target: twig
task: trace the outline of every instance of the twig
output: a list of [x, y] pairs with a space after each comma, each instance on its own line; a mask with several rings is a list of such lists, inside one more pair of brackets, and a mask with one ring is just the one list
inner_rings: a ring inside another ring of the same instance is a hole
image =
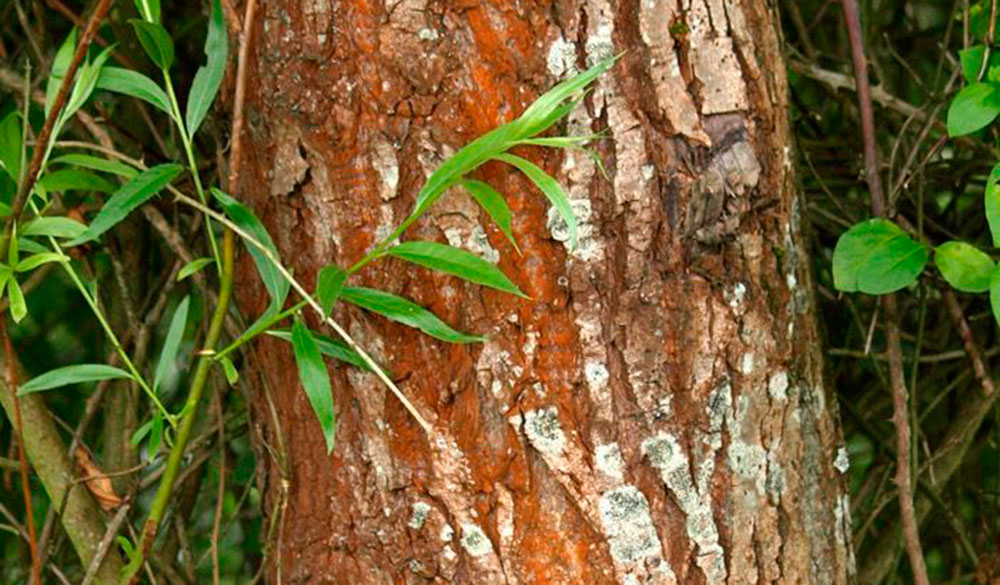
[[231, 139], [232, 143], [229, 160], [228, 190], [231, 195], [235, 196], [238, 192], [242, 159], [242, 138], [244, 122], [244, 110], [246, 87], [247, 64], [252, 43], [254, 29], [253, 25], [256, 7], [256, 0], [247, 0], [238, 57]]
[[23, 210], [28, 196], [31, 192], [41, 170], [41, 166], [56, 122], [64, 108], [77, 71], [113, 0], [99, 0], [79, 41], [75, 52], [57, 92], [48, 116], [36, 140], [40, 147], [35, 148], [27, 171], [11, 205], [11, 212], [7, 220], [4, 232], [5, 238], [0, 244], [0, 256], [6, 253], [7, 246], [13, 229], [14, 222], [18, 220]]
[[99, 545], [95, 556], [88, 568], [81, 585], [89, 585], [93, 580], [104, 558], [107, 554], [118, 532], [121, 525], [127, 516], [130, 506], [127, 503], [119, 508], [109, 525]]
[[989, 396], [993, 395], [995, 391], [994, 384], [985, 366], [962, 309], [954, 293], [949, 287], [941, 291], [945, 301], [951, 318], [961, 337], [965, 353], [972, 364], [976, 377], [981, 384], [984, 395]]
[[213, 578], [213, 585], [219, 585], [220, 581], [219, 549], [218, 545], [224, 506], [226, 486], [225, 423], [224, 425], [222, 398], [217, 390], [214, 394], [214, 401], [217, 412], [217, 423], [219, 462], [218, 474], [219, 474], [216, 506], [211, 537], [212, 572]]
[[42, 585], [41, 574], [41, 565], [38, 551], [31, 492], [29, 478], [29, 471], [27, 459], [24, 450], [24, 439], [21, 406], [17, 390], [19, 385], [15, 361], [11, 358], [14, 354], [13, 347], [6, 330], [4, 319], [0, 318], [0, 335], [3, 339], [4, 352], [8, 358], [6, 362], [6, 370], [7, 386], [13, 400], [15, 430], [18, 442], [18, 456], [21, 479], [21, 486], [24, 500], [29, 549], [32, 561], [31, 572], [33, 582], [37, 585]]
[[[896, 427], [897, 460], [895, 481], [897, 485], [904, 540], [916, 585], [930, 585], [919, 537], [919, 529], [914, 510], [910, 459], [911, 449], [911, 436], [906, 385], [902, 362], [896, 298], [894, 294], [884, 295], [882, 304], [886, 317], [887, 351], [889, 359], [890, 381], [893, 397], [893, 420]], [[865, 157], [865, 165], [873, 215], [882, 217], [887, 213], [879, 173], [872, 101], [859, 17], [856, 0], [842, 0], [843, 11], [848, 31], [856, 80]]]

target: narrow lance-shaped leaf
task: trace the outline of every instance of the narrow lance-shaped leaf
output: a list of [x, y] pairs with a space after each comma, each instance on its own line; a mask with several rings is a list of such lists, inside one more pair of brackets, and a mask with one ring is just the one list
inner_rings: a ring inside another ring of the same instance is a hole
[[79, 364], [59, 368], [51, 370], [32, 379], [22, 385], [19, 390], [19, 396], [31, 393], [79, 383], [99, 381], [113, 379], [131, 379], [132, 377], [128, 372], [115, 367], [102, 364]]
[[221, 365], [226, 378], [230, 386], [235, 386], [239, 380], [239, 374], [233, 362], [226, 356], [222, 356], [217, 360]]
[[422, 266], [450, 274], [471, 282], [513, 294], [525, 298], [529, 298], [494, 265], [464, 250], [440, 243], [423, 241], [411, 241], [401, 243], [387, 250], [388, 254]]
[[3, 295], [9, 282], [13, 276], [13, 270], [9, 266], [4, 264], [0, 264], [0, 299]]
[[171, 109], [169, 97], [164, 90], [148, 77], [136, 71], [117, 67], [107, 66], [102, 68], [96, 84], [96, 88], [119, 93], [144, 101], [167, 114], [173, 119], [174, 115]]
[[67, 243], [71, 247], [95, 239], [121, 221], [130, 213], [161, 191], [183, 170], [183, 166], [176, 164], [163, 164], [148, 169], [120, 188], [104, 205], [84, 234]]
[[115, 185], [103, 178], [91, 172], [75, 169], [61, 169], [49, 172], [42, 176], [39, 181], [48, 192], [62, 192], [74, 190], [79, 191], [96, 191], [108, 194], [114, 193], [116, 189]]
[[48, 116], [63, 79], [67, 71], [75, 51], [78, 33], [78, 29], [74, 27], [58, 50], [53, 60], [50, 74], [47, 82], [44, 112], [46, 117]]
[[521, 171], [544, 193], [568, 227], [570, 245], [570, 249], [575, 249], [577, 241], [577, 221], [570, 202], [560, 184], [552, 177], [539, 167], [523, 158], [508, 154], [501, 154], [495, 158], [516, 167]]
[[7, 173], [16, 185], [18, 181], [20, 172], [22, 151], [22, 128], [20, 112], [10, 112], [0, 123], [0, 165]]
[[110, 57], [115, 45], [108, 46], [96, 56], [93, 61], [85, 63], [79, 68], [77, 80], [68, 99], [66, 107], [60, 115], [60, 127], [79, 110], [94, 91], [102, 69], [105, 63]]
[[177, 281], [181, 281], [190, 276], [198, 272], [213, 261], [212, 258], [207, 257], [204, 257], [193, 260], [180, 269], [177, 276]]
[[512, 214], [504, 198], [488, 184], [474, 180], [463, 180], [462, 185], [473, 197], [494, 221], [504, 234], [518, 253], [521, 253], [513, 234], [512, 227]]
[[467, 343], [484, 341], [482, 337], [459, 332], [453, 329], [428, 310], [404, 298], [378, 290], [360, 287], [346, 287], [342, 293], [342, 297], [344, 301], [383, 316], [389, 319], [420, 330], [436, 339], [453, 343]]
[[328, 453], [332, 451], [335, 445], [336, 427], [336, 420], [331, 386], [328, 371], [312, 334], [299, 319], [295, 319], [292, 330], [292, 345], [301, 383], [322, 429]]
[[84, 154], [72, 153], [57, 157], [49, 161], [48, 165], [53, 165], [62, 164], [81, 167], [96, 171], [111, 173], [129, 179], [133, 178], [139, 173], [136, 169], [130, 166], [120, 162]]
[[39, 217], [24, 224], [19, 231], [21, 236], [34, 236], [64, 238], [69, 238], [78, 237], [84, 233], [86, 229], [85, 225], [75, 220], [68, 217]]
[[[227, 216], [267, 249], [276, 260], [280, 258], [277, 249], [264, 226], [251, 210], [232, 197], [213, 187], [212, 194], [220, 204]], [[279, 309], [283, 305], [288, 293], [290, 285], [270, 259], [260, 250], [255, 246], [248, 243], [247, 247], [264, 284], [272, 299], [271, 309]]]
[[164, 70], [169, 70], [174, 60], [174, 47], [172, 39], [164, 27], [160, 24], [137, 19], [129, 19], [130, 24], [134, 27], [138, 39], [143, 48], [154, 64]]
[[605, 59], [583, 72], [555, 86], [532, 103], [519, 118], [518, 124], [523, 127], [526, 137], [540, 132], [545, 121], [549, 120], [549, 115], [567, 100], [582, 91], [600, 75], [609, 69], [615, 62], [618, 57], [610, 57]]
[[317, 286], [316, 295], [325, 315], [329, 315], [332, 309], [341, 295], [347, 276], [346, 272], [337, 266], [333, 265], [329, 265], [322, 268], [319, 272], [317, 278]]
[[25, 299], [21, 287], [14, 276], [9, 278], [8, 288], [9, 310], [12, 318], [15, 323], [19, 323], [28, 313]]
[[44, 264], [54, 262], [68, 262], [69, 258], [64, 255], [52, 252], [35, 253], [19, 261], [16, 267], [16, 272], [28, 272]]
[[143, 18], [155, 23], [160, 23], [161, 19], [160, 0], [134, 0], [137, 9], [139, 13]]
[[[313, 333], [313, 337], [321, 353], [326, 356], [353, 366], [370, 371], [369, 367], [356, 352], [344, 343], [319, 334]], [[291, 332], [288, 330], [268, 330], [266, 334], [291, 343]]]
[[208, 62], [197, 70], [189, 93], [185, 118], [187, 129], [190, 136], [194, 136], [210, 108], [215, 98], [224, 74], [228, 55], [228, 46], [226, 26], [220, 0], [214, 0], [212, 4], [212, 11], [209, 19], [205, 50]]
[[188, 316], [190, 296], [185, 296], [178, 305], [172, 317], [155, 371], [153, 388], [158, 391], [170, 369], [175, 363], [186, 326]]

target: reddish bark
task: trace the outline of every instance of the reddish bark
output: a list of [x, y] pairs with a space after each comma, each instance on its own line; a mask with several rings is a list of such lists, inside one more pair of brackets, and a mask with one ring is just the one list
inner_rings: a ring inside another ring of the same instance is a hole
[[[272, 0], [263, 4], [247, 106], [248, 136], [241, 193], [267, 222], [285, 259], [308, 284], [327, 262], [348, 266], [408, 213], [426, 176], [454, 149], [516, 115], [550, 85], [588, 63], [625, 50], [625, 55], [569, 120], [571, 132], [610, 131], [598, 148], [610, 176], [605, 179], [586, 155], [525, 150], [523, 154], [563, 180], [582, 222], [580, 247], [571, 255], [544, 198], [511, 169], [491, 163], [476, 174], [505, 194], [514, 212], [521, 258], [467, 195], [454, 191], [405, 237], [446, 241], [492, 258], [533, 299], [521, 300], [393, 260], [379, 260], [355, 280], [412, 298], [461, 330], [487, 334], [485, 345], [450, 346], [377, 317], [342, 308], [336, 312], [441, 432], [431, 441], [371, 375], [332, 367], [340, 424], [336, 451], [327, 457], [321, 431], [297, 382], [289, 348], [270, 338], [257, 343], [262, 383], [255, 388], [255, 425], [263, 456], [265, 507], [277, 522], [269, 571], [275, 583], [846, 583], [852, 570], [846, 497], [834, 462], [841, 448], [832, 398], [823, 385], [808, 260], [802, 241], [788, 145], [785, 80], [772, 19], [763, 0], [696, 0], [679, 7], [665, 0], [612, 3], [607, 0], [443, 2], [406, 0], [393, 3]], [[254, 316], [267, 302], [250, 263], [243, 259], [241, 307]]]

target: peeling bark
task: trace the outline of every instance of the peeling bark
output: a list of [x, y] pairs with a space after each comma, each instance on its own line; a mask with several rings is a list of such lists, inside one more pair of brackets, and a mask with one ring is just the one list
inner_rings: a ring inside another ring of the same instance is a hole
[[[246, 171], [241, 191], [272, 230], [282, 254], [308, 284], [325, 263], [351, 264], [406, 216], [424, 179], [454, 149], [516, 115], [551, 84], [611, 54], [626, 53], [567, 123], [571, 132], [609, 131], [597, 147], [610, 175], [606, 179], [585, 154], [531, 151], [523, 153], [563, 180], [581, 222], [579, 246], [570, 253], [566, 227], [525, 179], [498, 163], [477, 172], [509, 199], [522, 258], [465, 193], [453, 192], [406, 236], [461, 245], [498, 264], [533, 300], [521, 300], [393, 260], [381, 260], [360, 273], [357, 281], [412, 298], [458, 328], [490, 336], [482, 345], [450, 346], [365, 313], [338, 308], [351, 333], [390, 369], [401, 388], [436, 422], [439, 433], [427, 438], [371, 375], [333, 367], [340, 426], [336, 451], [327, 457], [320, 429], [297, 382], [289, 348], [270, 338], [258, 341], [261, 372], [273, 391], [276, 425], [262, 396], [255, 407], [259, 445], [287, 445], [288, 471], [272, 460], [262, 473], [266, 510], [284, 509], [269, 573], [285, 583], [707, 583], [847, 583], [853, 579], [846, 496], [835, 458], [841, 445], [833, 400], [823, 382], [809, 263], [803, 243], [790, 157], [785, 81], [774, 23], [764, 0], [561, 0], [545, 2], [399, 0], [395, 3], [269, 0], [263, 7], [249, 99]], [[241, 307], [253, 316], [266, 306], [265, 294], [245, 258], [241, 270]]]

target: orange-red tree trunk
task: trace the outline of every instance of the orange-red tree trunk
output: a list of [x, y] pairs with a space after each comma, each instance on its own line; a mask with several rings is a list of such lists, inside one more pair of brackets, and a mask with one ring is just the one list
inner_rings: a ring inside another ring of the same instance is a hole
[[[489, 164], [478, 174], [508, 197], [521, 257], [464, 192], [453, 192], [406, 235], [456, 244], [497, 262], [532, 299], [507, 296], [393, 260], [380, 260], [358, 275], [356, 282], [410, 297], [459, 329], [489, 335], [484, 345], [450, 346], [372, 315], [339, 308], [335, 315], [389, 370], [441, 435], [430, 440], [373, 376], [342, 367], [332, 368], [340, 423], [335, 453], [328, 455], [284, 342], [260, 340], [253, 412], [263, 465], [264, 506], [271, 520], [269, 573], [272, 583], [466, 583], [475, 585], [553, 583], [846, 583], [851, 577], [849, 514], [841, 473], [846, 465], [831, 395], [823, 385], [809, 262], [802, 240], [790, 155], [785, 81], [774, 20], [764, 0], [351, 1], [265, 0], [258, 25], [249, 101], [246, 175], [240, 191], [271, 228], [283, 256], [308, 284], [325, 263], [351, 264], [407, 215], [426, 176], [454, 149], [516, 115], [554, 82], [606, 56], [625, 53], [567, 124], [573, 133], [608, 132], [597, 147], [609, 174], [606, 178], [585, 154], [524, 151], [565, 183], [582, 225], [580, 246], [570, 254], [566, 234], [542, 195], [511, 169]], [[248, 260], [243, 262], [241, 306], [253, 316], [267, 301]]]

